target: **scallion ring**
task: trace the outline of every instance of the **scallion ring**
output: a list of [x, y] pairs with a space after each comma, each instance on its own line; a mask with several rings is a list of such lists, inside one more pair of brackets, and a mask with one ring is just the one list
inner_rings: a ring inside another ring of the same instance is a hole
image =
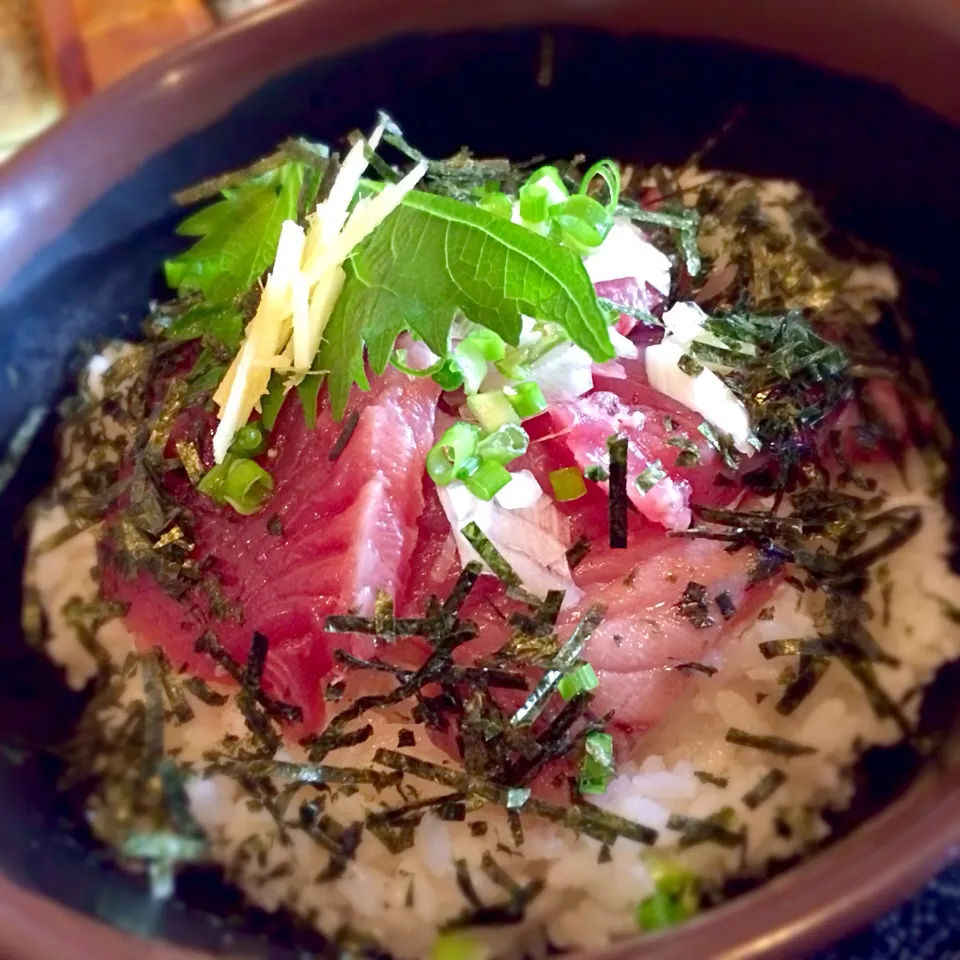
[[429, 451], [426, 461], [427, 474], [439, 485], [446, 486], [460, 475], [476, 457], [480, 431], [476, 425], [460, 421], [448, 428], [438, 443]]
[[611, 215], [616, 210], [619, 200], [621, 188], [621, 177], [619, 165], [611, 159], [605, 159], [599, 161], [591, 166], [584, 175], [578, 192], [582, 195], [588, 195], [591, 183], [598, 176], [604, 180], [609, 193], [609, 198], [605, 208]]
[[471, 475], [466, 477], [463, 482], [469, 491], [479, 499], [488, 501], [511, 481], [511, 474], [499, 463], [493, 460], [483, 460]]
[[229, 467], [222, 489], [222, 498], [240, 514], [248, 515], [258, 512], [273, 489], [273, 477], [262, 467], [251, 459], [237, 459]]
[[582, 255], [593, 252], [603, 241], [613, 225], [614, 219], [611, 213], [595, 199], [579, 193], [564, 203], [554, 218], [561, 232], [562, 239], [564, 244]]
[[526, 453], [529, 443], [529, 436], [519, 424], [507, 423], [491, 433], [480, 441], [477, 450], [477, 455], [483, 460], [490, 460], [503, 464], [510, 462]]
[[250, 458], [258, 456], [263, 453], [266, 448], [266, 440], [259, 424], [255, 423], [249, 423], [239, 429], [230, 448], [230, 452], [241, 458]]

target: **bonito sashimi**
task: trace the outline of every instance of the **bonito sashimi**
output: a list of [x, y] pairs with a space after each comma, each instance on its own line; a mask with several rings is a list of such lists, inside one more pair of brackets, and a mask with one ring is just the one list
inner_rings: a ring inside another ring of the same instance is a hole
[[129, 582], [108, 565], [105, 586], [107, 594], [130, 605], [125, 621], [145, 646], [160, 644], [173, 664], [208, 678], [223, 676], [209, 656], [195, 647], [202, 634], [211, 630], [229, 654], [241, 664], [246, 663], [254, 631], [270, 640], [263, 685], [268, 693], [301, 709], [308, 730], [322, 722], [324, 713], [321, 684], [334, 667], [330, 636], [323, 633], [326, 616], [347, 611], [372, 614], [377, 588], [399, 596], [411, 577], [418, 519], [423, 507], [422, 482], [425, 457], [432, 443], [438, 387], [429, 379], [415, 379], [393, 370], [376, 380], [370, 393], [356, 396], [356, 427], [334, 461], [331, 454], [344, 429], [324, 407], [313, 430], [306, 426], [300, 406], [288, 401], [279, 416], [267, 456], [276, 482], [269, 512], [243, 516], [220, 508], [182, 482], [176, 493], [194, 513], [195, 561], [204, 572], [216, 575], [219, 585], [217, 602], [197, 588], [188, 604], [168, 594], [146, 572]]

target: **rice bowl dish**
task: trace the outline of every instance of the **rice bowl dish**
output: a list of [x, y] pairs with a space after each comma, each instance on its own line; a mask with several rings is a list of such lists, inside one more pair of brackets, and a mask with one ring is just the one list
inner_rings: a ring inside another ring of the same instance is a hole
[[223, 195], [180, 228], [197, 244], [165, 266], [176, 300], [152, 306], [144, 342], [101, 346], [64, 423], [61, 474], [35, 515], [27, 579], [28, 615], [48, 622], [42, 642], [73, 687], [95, 686], [72, 756], [77, 776], [91, 778], [90, 823], [131, 868], [149, 870], [158, 896], [169, 893], [180, 865], [215, 861], [261, 907], [291, 909], [330, 937], [407, 957], [507, 956], [589, 948], [683, 921], [713, 899], [726, 881], [815, 848], [830, 834], [826, 814], [851, 800], [850, 767], [866, 747], [913, 737], [923, 688], [960, 647], [931, 407], [875, 344], [872, 332], [898, 289], [886, 264], [840, 262], [824, 247], [815, 212], [796, 186], [695, 170], [632, 170], [611, 162], [522, 166], [468, 157], [427, 162], [387, 119], [337, 161], [317, 145], [294, 142], [256, 168], [197, 189], [186, 202]]

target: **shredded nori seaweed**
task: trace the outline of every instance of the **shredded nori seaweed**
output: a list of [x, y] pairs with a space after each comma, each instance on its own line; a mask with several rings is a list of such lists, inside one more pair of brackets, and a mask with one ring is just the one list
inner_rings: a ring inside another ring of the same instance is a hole
[[[211, 631], [205, 631], [194, 644], [196, 652], [206, 654], [225, 670], [238, 685], [247, 688], [246, 669], [230, 655]], [[287, 723], [297, 723], [302, 721], [303, 715], [301, 708], [269, 697], [262, 690], [257, 679], [254, 698], [269, 716], [273, 716]], [[262, 635], [256, 634], [253, 641], [257, 646], [251, 649], [251, 657], [260, 647], [256, 637]], [[265, 659], [266, 653], [265, 649], [263, 653]]]
[[782, 771], [774, 767], [764, 775], [741, 799], [743, 804], [750, 810], [755, 810], [760, 806], [778, 789], [787, 781], [787, 775]]
[[543, 676], [522, 706], [511, 716], [510, 723], [512, 727], [530, 727], [541, 713], [560, 680], [580, 656], [589, 638], [603, 620], [607, 609], [601, 605], [597, 604], [590, 607], [567, 640], [561, 647]]
[[332, 462], [337, 461], [342, 454], [353, 435], [359, 422], [360, 415], [358, 411], [354, 410], [345, 417], [342, 429], [330, 450], [328, 456], [328, 460]]
[[815, 754], [817, 750], [812, 747], [779, 737], [752, 734], [737, 728], [731, 727], [727, 732], [725, 739], [729, 743], [762, 751], [786, 758]]
[[609, 525], [610, 547], [616, 549], [625, 549], [627, 545], [627, 441], [625, 437], [613, 436], [607, 439], [607, 446], [609, 457]]

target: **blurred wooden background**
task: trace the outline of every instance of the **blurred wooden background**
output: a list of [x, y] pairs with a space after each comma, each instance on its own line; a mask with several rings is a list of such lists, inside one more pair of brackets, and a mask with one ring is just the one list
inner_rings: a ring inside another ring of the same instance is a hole
[[214, 27], [216, 22], [278, 0], [0, 0], [0, 160], [53, 121], [60, 113], [83, 100], [90, 93], [184, 41]]

